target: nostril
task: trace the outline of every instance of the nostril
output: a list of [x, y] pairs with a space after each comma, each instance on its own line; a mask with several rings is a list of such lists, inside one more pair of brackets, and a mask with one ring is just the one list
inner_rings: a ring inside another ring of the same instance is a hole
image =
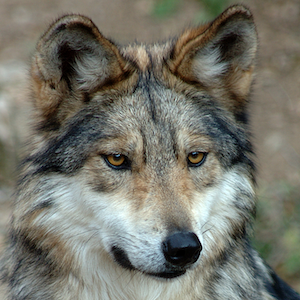
[[181, 266], [181, 267], [189, 265], [195, 263], [198, 259], [200, 255], [201, 249], [202, 251], [202, 246], [196, 234], [192, 232], [178, 232], [166, 238], [166, 240], [162, 243], [162, 247], [163, 251], [165, 257], [168, 262], [175, 266]]

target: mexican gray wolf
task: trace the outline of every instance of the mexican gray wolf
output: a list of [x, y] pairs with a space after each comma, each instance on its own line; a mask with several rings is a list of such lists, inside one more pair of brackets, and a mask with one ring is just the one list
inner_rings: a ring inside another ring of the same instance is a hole
[[255, 168], [247, 115], [247, 108], [253, 80], [257, 46], [257, 35], [252, 15], [247, 8], [237, 5], [229, 8], [212, 22], [195, 28], [189, 28], [176, 38], [157, 44], [120, 46], [103, 36], [91, 20], [81, 15], [65, 15], [51, 25], [38, 42], [30, 70], [33, 107], [33, 132], [18, 172], [19, 176], [15, 196], [15, 206], [9, 231], [9, 242], [2, 264], [2, 279], [8, 288], [8, 299], [55, 300], [93, 299], [106, 300], [180, 300], [300, 299], [263, 261], [251, 246], [248, 238], [255, 209]]

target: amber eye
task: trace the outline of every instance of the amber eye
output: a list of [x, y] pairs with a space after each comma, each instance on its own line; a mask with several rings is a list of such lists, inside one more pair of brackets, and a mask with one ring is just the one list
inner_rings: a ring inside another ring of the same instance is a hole
[[105, 156], [105, 159], [108, 164], [112, 167], [120, 168], [121, 167], [125, 164], [126, 160], [126, 157], [124, 155], [120, 154], [112, 154]]
[[200, 152], [197, 151], [189, 153], [188, 158], [187, 156], [189, 166], [193, 167], [197, 167], [201, 165], [204, 161], [206, 156], [206, 153], [204, 152]]

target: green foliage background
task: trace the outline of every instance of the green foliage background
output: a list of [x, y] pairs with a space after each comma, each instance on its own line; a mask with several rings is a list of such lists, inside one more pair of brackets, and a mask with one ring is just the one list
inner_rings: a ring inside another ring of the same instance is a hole
[[[196, 0], [202, 4], [202, 9], [195, 18], [194, 22], [199, 22], [211, 20], [223, 11], [227, 7], [232, 3], [232, 0]], [[157, 17], [162, 18], [167, 17], [178, 11], [180, 5], [184, 5], [184, 0], [156, 0], [153, 10], [153, 15]]]

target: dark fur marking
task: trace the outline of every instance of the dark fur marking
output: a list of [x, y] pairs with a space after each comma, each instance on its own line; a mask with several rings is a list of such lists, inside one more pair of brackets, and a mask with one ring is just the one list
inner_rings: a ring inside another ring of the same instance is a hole
[[249, 100], [245, 98], [241, 98], [234, 93], [235, 92], [230, 92], [229, 97], [232, 100], [230, 101], [235, 103], [234, 109], [233, 107], [232, 111], [233, 113], [236, 121], [244, 126], [247, 126], [249, 122], [249, 117], [247, 108], [249, 101]]
[[118, 247], [114, 246], [113, 246], [111, 250], [112, 253], [117, 263], [119, 264], [126, 269], [133, 270], [135, 269], [131, 263], [125, 251]]
[[37, 131], [52, 132], [59, 130], [59, 129], [61, 125], [59, 121], [58, 120], [56, 115], [51, 115], [53, 116], [49, 116], [44, 122], [44, 120], [35, 126]]
[[58, 54], [61, 62], [61, 66], [60, 67], [62, 71], [62, 77], [66, 82], [68, 86], [69, 90], [72, 90], [72, 82], [71, 78], [74, 76], [75, 72], [76, 72], [74, 67], [73, 66], [78, 55], [78, 51], [75, 50], [70, 47], [69, 42], [65, 42], [60, 48]]
[[40, 203], [36, 206], [35, 207], [34, 209], [37, 210], [41, 209], [48, 208], [54, 205], [54, 200], [52, 199], [48, 199]]
[[146, 71], [146, 72], [140, 75], [139, 78], [137, 86], [143, 91], [143, 95], [147, 98], [149, 106], [150, 114], [151, 112], [151, 117], [154, 123], [155, 123], [157, 118], [156, 111], [156, 107], [154, 99], [152, 97], [150, 89], [151, 73], [148, 71]]
[[58, 118], [56, 113], [59, 109], [59, 108], [62, 103], [62, 101], [60, 101], [53, 107], [53, 111], [50, 113], [47, 112], [47, 114], [46, 118], [43, 118], [43, 120], [39, 122], [35, 125], [35, 129], [38, 131], [41, 131], [39, 130], [46, 132], [56, 131], [60, 128], [61, 124]]
[[68, 86], [69, 90], [72, 90], [72, 80], [76, 72], [76, 60], [83, 56], [87, 54], [94, 54], [93, 46], [88, 45], [88, 43], [84, 42], [81, 37], [85, 35], [87, 36], [97, 44], [99, 44], [93, 32], [92, 28], [80, 23], [74, 23], [67, 26], [63, 24], [57, 28], [57, 32], [60, 32], [64, 30], [69, 30], [69, 36], [67, 40], [63, 43], [59, 45], [58, 54], [61, 64], [59, 67], [62, 73], [62, 77], [66, 82]]
[[[54, 275], [57, 271], [57, 267], [55, 263], [49, 256], [49, 252], [51, 249], [42, 248], [37, 245], [35, 241], [29, 238], [26, 233], [20, 232], [12, 231], [10, 237], [12, 246], [16, 249], [19, 249], [15, 252], [20, 262], [23, 260], [28, 260], [27, 264], [17, 264], [15, 265], [14, 274], [18, 273], [22, 274], [26, 274], [26, 270], [24, 270], [22, 266], [30, 265], [34, 267], [39, 269], [39, 272], [42, 277], [44, 276], [49, 277]], [[13, 275], [10, 282], [14, 286], [14, 279], [19, 277]]]
[[65, 30], [66, 28], [66, 24], [64, 23], [56, 27], [55, 31], [54, 29], [54, 34], [56, 34], [60, 33], [60, 32]]
[[[236, 256], [235, 248], [236, 250], [237, 245], [230, 244], [220, 252], [218, 256], [214, 259], [213, 263], [215, 264], [214, 269], [222, 272], [216, 272], [212, 274], [208, 281], [208, 290], [213, 299], [219, 299], [223, 295], [216, 294], [215, 290], [215, 286], [219, 286], [218, 285], [220, 281], [224, 280], [224, 275], [221, 270], [226, 269], [227, 264], [231, 265], [233, 260], [234, 261], [242, 259], [242, 262], [248, 271], [252, 273], [253, 279], [259, 277], [261, 270], [257, 269], [256, 262], [252, 254], [253, 249], [251, 247], [247, 239], [242, 238], [238, 241], [235, 242], [239, 244], [240, 248], [247, 248], [247, 251], [243, 252], [247, 255], [242, 258]], [[256, 288], [246, 289], [242, 288], [239, 282], [239, 278], [233, 276], [231, 281], [231, 285], [234, 285], [234, 289], [239, 295], [241, 299], [258, 299], [256, 292], [259, 293], [260, 289], [257, 281], [253, 280], [252, 283], [257, 286]], [[255, 295], [253, 295], [253, 291], [255, 291]]]
[[235, 113], [235, 115], [236, 121], [244, 124], [248, 124], [249, 122], [249, 116], [247, 112], [245, 111], [239, 111]]
[[[69, 127], [67, 131], [64, 135], [49, 142], [47, 149], [43, 150], [24, 161], [24, 163], [31, 162], [38, 167], [37, 168], [34, 174], [54, 172], [70, 174], [82, 167], [88, 156], [91, 147], [87, 146], [104, 137], [104, 133], [100, 129], [104, 127], [104, 117], [100, 118], [91, 114], [89, 114], [74, 121]], [[99, 128], [96, 131], [95, 128]]]
[[86, 103], [90, 102], [91, 98], [89, 93], [85, 92], [83, 96], [83, 102]]
[[[252, 170], [254, 170], [255, 166], [251, 159], [243, 153], [251, 155], [253, 154], [253, 148], [251, 142], [244, 136], [247, 136], [243, 128], [236, 127], [226, 116], [226, 112], [221, 109], [212, 98], [198, 97], [193, 97], [192, 100], [197, 105], [198, 109], [199, 120], [203, 122], [206, 128], [205, 132], [218, 144], [218, 154], [221, 161], [225, 167], [235, 165], [239, 163], [249, 165]], [[227, 152], [223, 151], [227, 148]]]
[[266, 287], [269, 293], [274, 297], [279, 300], [298, 300], [300, 299], [300, 295], [297, 293], [290, 287], [280, 278], [277, 275], [270, 267], [269, 270], [273, 282], [272, 283], [268, 282], [266, 283]]
[[226, 35], [219, 41], [218, 42], [219, 48], [221, 51], [221, 56], [223, 60], [229, 60], [233, 58], [235, 58], [233, 57], [240, 54], [233, 50], [238, 50], [241, 52], [239, 48], [235, 46], [242, 44], [241, 43], [242, 39], [238, 34], [234, 33], [230, 33]]

